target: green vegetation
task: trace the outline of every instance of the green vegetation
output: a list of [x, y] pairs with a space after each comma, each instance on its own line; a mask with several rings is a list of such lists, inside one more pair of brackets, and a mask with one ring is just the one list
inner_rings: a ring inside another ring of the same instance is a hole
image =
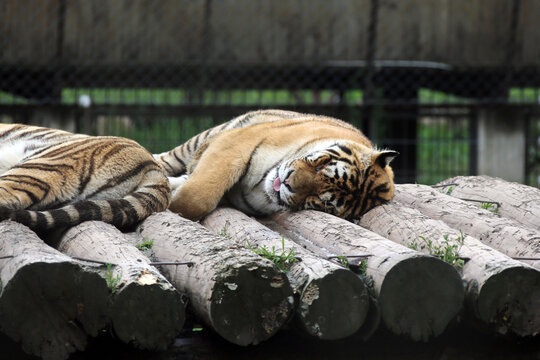
[[435, 245], [431, 239], [427, 239], [423, 236], [418, 236], [424, 244], [420, 244], [415, 240], [407, 245], [408, 247], [414, 250], [418, 251], [425, 248], [428, 252], [430, 254], [454, 266], [457, 270], [461, 270], [464, 265], [464, 260], [459, 256], [459, 252], [464, 243], [465, 236], [460, 229], [460, 235], [453, 241], [449, 240], [449, 235], [447, 234], [443, 236], [444, 240], [441, 245]]
[[228, 232], [227, 225], [226, 225], [220, 230], [221, 231], [217, 234], [228, 239], [232, 239], [232, 237]]
[[153, 245], [153, 240], [146, 240], [145, 242], [139, 243], [135, 245], [139, 250], [144, 251], [151, 249]]
[[417, 157], [416, 161], [417, 167], [417, 182], [425, 184], [433, 184], [455, 175], [465, 175], [469, 173], [470, 144], [469, 140], [470, 134], [466, 117], [450, 121], [444, 118], [435, 118], [418, 121], [417, 130]]
[[349, 265], [349, 261], [347, 256], [346, 256], [340, 255], [342, 256], [337, 256], [336, 259], [339, 264], [348, 269], [350, 268]]
[[498, 205], [494, 203], [484, 202], [482, 203], [481, 204], [481, 208], [485, 210], [487, 210], [495, 214], [497, 214], [499, 213], [499, 209]]
[[115, 276], [113, 274], [113, 268], [112, 270], [113, 265], [109, 263], [109, 264], [106, 265], [107, 269], [105, 273], [105, 278], [107, 285], [109, 289], [113, 295], [115, 293], [120, 281], [121, 277], [121, 275], [119, 274]]
[[365, 259], [361, 261], [359, 265], [359, 270], [360, 274], [364, 275], [364, 277], [367, 273], [367, 259], [366, 261]]
[[294, 249], [285, 250], [284, 241], [284, 237], [282, 237], [282, 244], [281, 253], [277, 252], [274, 245], [271, 249], [267, 249], [265, 245], [259, 248], [253, 248], [249, 241], [246, 238], [246, 241], [248, 248], [257, 254], [272, 261], [280, 270], [286, 272], [289, 267], [293, 264], [298, 261], [295, 255]]

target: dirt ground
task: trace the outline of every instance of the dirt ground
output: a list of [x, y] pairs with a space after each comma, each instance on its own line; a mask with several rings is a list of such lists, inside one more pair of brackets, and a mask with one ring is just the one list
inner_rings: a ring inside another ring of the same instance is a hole
[[[336, 341], [321, 341], [303, 337], [292, 331], [282, 331], [269, 340], [256, 346], [241, 347], [230, 344], [208, 330], [197, 332], [189, 332], [179, 337], [167, 351], [159, 352], [142, 351], [120, 343], [108, 335], [92, 340], [85, 352], [73, 354], [69, 359], [80, 360], [100, 359], [163, 360], [191, 359], [195, 360], [234, 359], [263, 359], [274, 360], [286, 359], [303, 360], [378, 359], [462, 360], [460, 359], [483, 360], [540, 360], [540, 337], [522, 339], [499, 337], [491, 335], [467, 325], [459, 325], [447, 330], [443, 335], [426, 343], [416, 343], [391, 334], [384, 330], [379, 331], [367, 341], [352, 337]], [[19, 346], [0, 334], [0, 360], [28, 360], [36, 358], [25, 355]]]

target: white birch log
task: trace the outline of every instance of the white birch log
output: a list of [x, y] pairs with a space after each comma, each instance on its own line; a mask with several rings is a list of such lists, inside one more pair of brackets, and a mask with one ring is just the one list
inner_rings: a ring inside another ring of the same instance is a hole
[[400, 184], [395, 187], [395, 200], [409, 207], [419, 210], [422, 214], [437, 220], [441, 220], [454, 229], [460, 229], [484, 243], [509, 256], [524, 262], [540, 270], [540, 231], [528, 228], [508, 218], [503, 217], [465, 201], [443, 194], [429, 186], [416, 184]]
[[271, 262], [219, 235], [212, 233], [200, 225], [168, 211], [154, 214], [139, 225], [138, 230], [145, 239], [154, 240], [152, 249], [158, 261], [178, 261], [191, 262], [193, 266], [168, 266], [160, 268], [164, 275], [181, 291], [187, 294], [190, 300], [190, 304], [196, 315], [204, 321], [220, 335], [227, 340], [238, 345], [256, 344], [269, 338], [279, 330], [289, 318], [294, 307], [293, 293], [287, 277]]
[[401, 244], [406, 245], [416, 242], [421, 250], [428, 252], [428, 242], [432, 242], [432, 247], [437, 246], [448, 249], [448, 245], [455, 245], [458, 249], [457, 255], [469, 259], [463, 267], [462, 276], [466, 284], [466, 296], [468, 307], [479, 320], [497, 332], [503, 334], [511, 332], [521, 336], [536, 335], [540, 330], [540, 272], [521, 262], [514, 260], [484, 244], [478, 240], [449, 227], [441, 221], [432, 219], [415, 210], [393, 201], [387, 204], [374, 208], [362, 217], [360, 224], [373, 231]]
[[[463, 199], [467, 199], [496, 202], [500, 204], [498, 212], [501, 216], [510, 218], [532, 229], [540, 230], [540, 189], [513, 182], [508, 182], [499, 178], [484, 176], [459, 176], [442, 181], [439, 185], [446, 184], [457, 184], [441, 188], [447, 190], [451, 196]], [[480, 206], [480, 202], [473, 202]]]
[[108, 274], [105, 266], [101, 267], [102, 273], [109, 283], [109, 287], [112, 293], [112, 301], [109, 313], [114, 334], [122, 341], [141, 349], [158, 350], [164, 350], [171, 344], [182, 329], [185, 319], [185, 305], [180, 294], [176, 290], [155, 267], [149, 265], [150, 260], [134, 246], [130, 244], [123, 234], [112, 225], [97, 221], [88, 221], [71, 228], [63, 236], [57, 246], [58, 250], [70, 256], [100, 261], [113, 265]]
[[231, 208], [218, 208], [210, 214], [202, 221], [203, 225], [214, 232], [218, 233], [223, 231], [241, 246], [249, 246], [257, 248], [275, 249], [278, 254], [292, 250], [299, 260], [293, 263], [287, 271], [287, 275], [298, 297], [295, 319], [300, 328], [308, 334], [323, 339], [340, 339], [356, 333], [364, 323], [369, 305], [368, 293], [363, 281], [356, 275], [342, 266], [316, 256], [294, 242], [271, 230], [239, 211]]
[[22, 346], [24, 352], [46, 359], [66, 359], [71, 353], [86, 349], [88, 335], [96, 336], [100, 330], [106, 326], [106, 317], [108, 297], [108, 289], [105, 281], [95, 269], [70, 258], [45, 244], [37, 235], [25, 226], [11, 221], [2, 221], [0, 227], [0, 279], [3, 286], [0, 295], [0, 330]]
[[442, 333], [446, 327], [456, 316], [462, 307], [464, 292], [460, 277], [453, 267], [437, 259], [417, 252], [395, 243], [361, 227], [331, 215], [315, 211], [302, 211], [291, 213], [279, 213], [272, 215], [272, 219], [290, 231], [294, 232], [319, 246], [337, 254], [350, 255], [361, 253], [370, 255], [367, 261], [367, 275], [371, 278], [373, 290], [377, 297], [383, 323], [395, 334], [403, 334], [415, 340], [427, 340]]

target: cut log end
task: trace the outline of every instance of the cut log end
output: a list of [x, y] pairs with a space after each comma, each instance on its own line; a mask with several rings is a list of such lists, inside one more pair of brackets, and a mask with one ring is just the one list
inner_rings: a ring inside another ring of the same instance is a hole
[[382, 319], [386, 326], [393, 332], [397, 334], [406, 334], [415, 341], [426, 341], [441, 334], [450, 322], [458, 313], [462, 307], [464, 296], [464, 288], [460, 277], [453, 267], [433, 257], [425, 256], [419, 256], [405, 259], [392, 268], [387, 274], [382, 285], [379, 297], [379, 305], [381, 309]]
[[502, 334], [511, 333], [520, 336], [533, 336], [540, 333], [540, 272], [530, 268], [515, 267], [506, 269], [489, 279], [480, 290], [476, 305], [479, 317], [486, 323], [494, 327], [497, 332]]
[[236, 344], [244, 346], [251, 344], [255, 345], [269, 338], [280, 329], [289, 317], [294, 305], [293, 294], [285, 274], [272, 271], [270, 267], [259, 267], [256, 263], [251, 266], [245, 266], [230, 269], [224, 276], [217, 280], [212, 294], [210, 315], [214, 329], [226, 339]]
[[105, 326], [108, 291], [104, 279], [95, 272], [82, 271], [81, 267], [69, 262], [58, 262], [54, 263], [34, 262], [20, 269], [4, 288], [0, 300], [0, 314], [2, 330], [14, 340], [20, 342], [25, 352], [39, 356], [45, 359], [66, 359], [72, 352], [85, 349], [87, 340], [87, 333], [95, 336]]
[[122, 289], [116, 297], [111, 312], [111, 319], [115, 335], [125, 343], [129, 343], [138, 348], [152, 350], [165, 350], [173, 341], [182, 328], [185, 321], [185, 306], [176, 290], [169, 286], [164, 286], [158, 283], [144, 285], [132, 282]]
[[321, 339], [332, 340], [347, 337], [357, 332], [363, 326], [369, 307], [369, 297], [364, 283], [351, 271], [344, 269], [339, 269], [326, 276], [309, 283], [303, 291], [298, 307], [297, 314], [301, 318], [299, 322], [307, 333]]

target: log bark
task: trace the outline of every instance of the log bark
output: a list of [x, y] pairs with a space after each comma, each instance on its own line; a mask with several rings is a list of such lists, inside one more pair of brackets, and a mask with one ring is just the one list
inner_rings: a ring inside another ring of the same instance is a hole
[[540, 330], [540, 272], [526, 264], [512, 259], [475, 239], [449, 227], [441, 221], [432, 219], [422, 214], [417, 210], [406, 207], [394, 201], [393, 202], [374, 208], [362, 217], [360, 225], [401, 244], [406, 245], [416, 242], [423, 251], [428, 252], [427, 240], [435, 246], [457, 245], [459, 256], [469, 259], [463, 267], [462, 276], [466, 284], [466, 296], [468, 307], [479, 320], [497, 332], [503, 334], [511, 332], [521, 336], [536, 335]]
[[260, 257], [251, 251], [237, 245], [233, 241], [212, 233], [200, 225], [167, 211], [155, 214], [146, 219], [138, 228], [143, 237], [154, 241], [152, 249], [158, 261], [179, 261], [192, 262], [192, 266], [172, 266], [162, 267], [162, 272], [179, 290], [187, 294], [195, 314], [204, 321], [226, 340], [239, 345], [256, 344], [271, 337], [283, 326], [290, 316], [294, 306], [293, 292], [286, 276], [269, 260]]
[[64, 234], [56, 248], [69, 256], [101, 261], [105, 263], [112, 264], [109, 275], [105, 266], [101, 266], [103, 277], [109, 280], [109, 289], [112, 293], [112, 300], [109, 313], [114, 334], [123, 342], [129, 343], [138, 348], [153, 350], [164, 350], [171, 344], [182, 329], [185, 319], [185, 305], [180, 294], [158, 271], [155, 267], [149, 265], [150, 260], [128, 241], [121, 232], [112, 225], [97, 221], [89, 221], [71, 228]]
[[454, 229], [460, 229], [484, 243], [509, 256], [529, 264], [540, 271], [540, 231], [527, 228], [510, 219], [496, 215], [490, 211], [482, 209], [468, 202], [443, 194], [429, 186], [416, 184], [396, 184], [394, 200], [406, 206], [419, 210], [422, 214], [437, 220], [441, 220]]
[[0, 256], [14, 256], [10, 258], [0, 259], [0, 278], [3, 286], [0, 296], [0, 330], [20, 344], [25, 352], [46, 359], [66, 359], [72, 352], [85, 350], [88, 335], [96, 336], [99, 330], [105, 327], [108, 297], [107, 284], [95, 269], [76, 261], [48, 246], [33, 232], [25, 226], [11, 221], [2, 221], [0, 225]]
[[292, 241], [271, 230], [239, 211], [231, 208], [218, 208], [206, 217], [202, 222], [204, 226], [216, 233], [223, 231], [241, 246], [257, 248], [275, 249], [278, 254], [292, 249], [299, 260], [292, 264], [286, 273], [295, 292], [299, 295], [295, 315], [296, 322], [303, 331], [310, 335], [323, 339], [340, 339], [356, 333], [361, 327], [366, 317], [369, 305], [369, 300], [367, 290], [362, 280], [355, 274], [342, 266], [316, 256]]
[[[441, 188], [447, 190], [451, 188], [449, 195], [463, 199], [469, 199], [491, 201], [501, 203], [498, 212], [501, 216], [506, 217], [535, 230], [540, 230], [540, 189], [488, 176], [467, 176], [469, 177], [458, 176], [444, 181], [439, 184], [458, 184]], [[478, 206], [482, 203], [475, 202]]]
[[325, 249], [339, 255], [345, 255], [362, 253], [369, 254], [366, 271], [377, 297], [383, 323], [394, 333], [406, 335], [414, 340], [427, 340], [442, 333], [450, 321], [455, 318], [462, 306], [464, 292], [460, 277], [456, 270], [444, 262], [397, 244], [359, 226], [325, 213], [314, 211], [301, 211], [293, 213], [279, 213], [272, 215], [272, 219], [287, 229]]

